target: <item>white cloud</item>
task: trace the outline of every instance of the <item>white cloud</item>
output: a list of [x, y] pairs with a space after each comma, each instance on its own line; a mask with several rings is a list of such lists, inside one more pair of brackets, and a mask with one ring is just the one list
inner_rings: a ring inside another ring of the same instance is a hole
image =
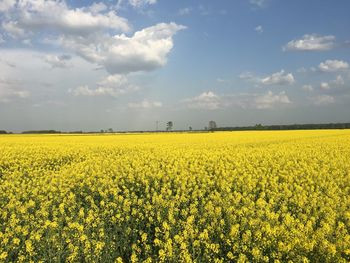
[[195, 97], [182, 100], [182, 103], [185, 103], [186, 107], [191, 109], [214, 110], [224, 108], [234, 108], [236, 107], [246, 109], [270, 109], [275, 108], [278, 106], [290, 104], [292, 103], [289, 98], [284, 91], [277, 93], [273, 93], [271, 90], [264, 94], [249, 93], [245, 93], [229, 94], [218, 95], [211, 91], [207, 91]]
[[262, 8], [263, 7], [266, 5], [267, 0], [249, 0], [250, 4], [254, 5], [254, 6]]
[[284, 51], [324, 51], [333, 49], [336, 46], [335, 41], [336, 37], [332, 35], [322, 36], [315, 34], [306, 34], [300, 39], [293, 40], [287, 43], [283, 48]]
[[323, 90], [329, 90], [333, 88], [342, 86], [346, 83], [345, 82], [342, 76], [340, 75], [338, 75], [335, 79], [329, 82], [321, 82], [320, 87]]
[[30, 93], [27, 91], [20, 88], [20, 85], [17, 80], [13, 80], [2, 77], [0, 79], [0, 102], [9, 102], [14, 99], [19, 98], [23, 99], [29, 97]]
[[330, 83], [325, 82], [321, 82], [320, 87], [322, 90], [329, 90], [331, 88], [329, 84]]
[[55, 55], [49, 54], [51, 55], [46, 55], [44, 59], [46, 63], [50, 64], [52, 68], [66, 68], [70, 66], [67, 62], [71, 59], [71, 56], [69, 55]]
[[327, 60], [324, 62], [320, 63], [318, 67], [320, 71], [325, 72], [332, 72], [343, 71], [349, 69], [349, 65], [347, 62], [339, 60]]
[[238, 76], [238, 77], [243, 80], [252, 81], [258, 81], [258, 78], [256, 76], [255, 77], [253, 73], [249, 72], [244, 72], [242, 73]]
[[[71, 88], [75, 88], [82, 84], [89, 84], [92, 89], [99, 87], [95, 84], [106, 77], [106, 73], [102, 70], [93, 70], [95, 67], [78, 56], [73, 56], [68, 62], [70, 67], [57, 70], [47, 70], [50, 66], [45, 60], [48, 53], [26, 48], [27, 49], [18, 49], [12, 48], [6, 49], [4, 48], [0, 50], [1, 57], [0, 66], [0, 78], [7, 80], [6, 93], [6, 99], [14, 103], [23, 103], [24, 107], [35, 104], [40, 104], [44, 101], [51, 100], [56, 100], [63, 101], [69, 104], [72, 101], [77, 101], [72, 98], [67, 100], [68, 95], [67, 90]], [[0, 89], [4, 89], [5, 83], [0, 83]], [[50, 53], [54, 56], [61, 54], [54, 53]], [[30, 96], [30, 99], [23, 99], [27, 96]], [[4, 99], [4, 93], [1, 98]]]
[[199, 5], [198, 8], [200, 15], [205, 16], [207, 16], [211, 14], [211, 11], [209, 7], [203, 5]]
[[311, 99], [315, 105], [326, 105], [330, 104], [335, 103], [335, 98], [333, 96], [327, 95], [321, 95], [317, 96]]
[[6, 60], [4, 60], [0, 58], [0, 63], [2, 63], [2, 64], [7, 66], [11, 68], [16, 68], [16, 64], [13, 62]]
[[298, 71], [296, 72], [301, 73], [307, 73], [308, 71], [309, 70], [304, 67], [302, 67], [296, 70]]
[[9, 22], [4, 22], [2, 23], [2, 27], [11, 37], [15, 38], [19, 37], [23, 37], [27, 35], [29, 33], [27, 32], [19, 26], [17, 21], [7, 21]]
[[134, 7], [142, 7], [146, 5], [152, 5], [157, 3], [157, 0], [128, 0], [129, 4], [133, 6]]
[[[75, 96], [93, 96], [106, 95], [106, 94], [105, 90], [101, 90], [97, 89], [94, 90], [89, 88], [88, 85], [82, 85], [84, 86], [79, 86], [79, 87], [73, 90], [71, 89], [70, 88], [69, 93], [71, 93]], [[110, 95], [109, 93], [108, 95]]]
[[341, 75], [338, 75], [335, 80], [332, 81], [332, 83], [338, 86], [342, 86], [346, 83], [345, 82]]
[[163, 106], [162, 102], [156, 101], [150, 101], [146, 99], [142, 100], [144, 101], [133, 103], [128, 103], [128, 107], [134, 109], [144, 109], [159, 108]]
[[259, 25], [254, 28], [254, 29], [257, 33], [262, 34], [264, 31], [262, 25]]
[[178, 14], [179, 15], [181, 16], [188, 15], [191, 13], [191, 8], [187, 7], [185, 8], [183, 8], [179, 9]]
[[136, 91], [140, 88], [131, 84], [130, 84], [126, 76], [115, 74], [117, 75], [110, 75], [106, 78], [97, 84], [97, 89], [92, 89], [87, 85], [80, 86], [75, 89], [70, 89], [69, 92], [75, 96], [110, 96], [115, 97]]
[[86, 38], [66, 37], [60, 39], [60, 43], [67, 48], [72, 50], [87, 60], [102, 66], [111, 74], [117, 74], [141, 71], [150, 71], [165, 65], [167, 61], [167, 56], [173, 47], [173, 37], [177, 31], [184, 29], [186, 27], [172, 23], [161, 23], [154, 26], [149, 27], [136, 32], [130, 37], [123, 34], [111, 37], [107, 36], [98, 38]]
[[91, 13], [96, 14], [97, 14], [101, 12], [106, 11], [108, 9], [108, 5], [107, 7], [103, 2], [99, 2], [99, 3], [94, 2], [91, 6], [88, 7], [88, 9]]
[[220, 97], [212, 91], [207, 91], [209, 92], [204, 92], [198, 96], [191, 98], [186, 99], [182, 101], [187, 105], [188, 108], [193, 109], [197, 109], [214, 110], [219, 108], [220, 106]]
[[116, 30], [124, 32], [130, 31], [130, 25], [126, 19], [118, 16], [114, 11], [105, 12], [107, 8], [102, 4], [93, 4], [92, 6], [84, 8], [69, 8], [65, 1], [45, 0], [36, 1], [34, 0], [28, 0], [24, 1], [18, 1], [16, 7], [11, 10], [7, 15], [10, 18], [5, 20], [2, 26], [7, 32], [13, 36], [22, 37], [31, 32], [39, 32], [44, 29], [48, 29], [56, 31], [56, 33], [61, 33], [77, 35], [81, 35], [92, 34], [105, 29]]
[[24, 45], [31, 46], [32, 44], [32, 43], [31, 39], [23, 39], [22, 42]]
[[262, 79], [261, 78], [261, 83], [265, 85], [290, 85], [294, 83], [295, 81], [294, 76], [290, 73], [285, 73], [284, 69], [279, 72], [273, 73], [273, 74]]
[[[41, 42], [75, 53], [86, 60], [104, 68], [111, 74], [125, 74], [138, 71], [150, 71], [164, 66], [167, 62], [167, 57], [173, 46], [173, 35], [186, 27], [172, 23], [161, 23], [139, 30], [130, 36], [123, 33], [129, 32], [131, 27], [126, 19], [117, 15], [115, 10], [103, 3], [95, 3], [89, 6], [81, 8], [70, 8], [65, 1], [45, 0], [25, 0], [17, 2], [16, 6], [5, 16], [2, 27], [7, 34], [15, 38], [23, 38], [28, 44], [33, 37], [37, 42], [44, 30], [49, 30], [51, 35], [45, 35], [46, 40]], [[156, 0], [140, 1], [134, 1], [129, 2], [134, 6], [149, 4], [155, 4]], [[48, 58], [47, 62], [58, 66], [60, 62], [53, 58]]]
[[13, 8], [16, 2], [16, 0], [1, 0], [0, 3], [0, 12], [6, 12]]
[[229, 81], [223, 78], [218, 78], [215, 80], [219, 83], [226, 83]]
[[312, 85], [303, 85], [302, 89], [306, 91], [310, 92], [314, 90]]
[[274, 94], [273, 92], [269, 91], [264, 95], [260, 96], [259, 96], [255, 98], [255, 107], [258, 109], [270, 109], [279, 104], [290, 104], [291, 102], [290, 100], [284, 91], [283, 91], [278, 94]]
[[5, 43], [5, 41], [2, 35], [0, 33], [0, 45], [4, 43]]
[[253, 73], [249, 72], [244, 72], [239, 75], [239, 78], [243, 80], [249, 81], [255, 83], [258, 87], [260, 84], [265, 85], [279, 85], [281, 86], [286, 85], [290, 85], [296, 82], [292, 73], [287, 73], [282, 69], [281, 71], [274, 73], [269, 76], [264, 77], [262, 78], [254, 75]]

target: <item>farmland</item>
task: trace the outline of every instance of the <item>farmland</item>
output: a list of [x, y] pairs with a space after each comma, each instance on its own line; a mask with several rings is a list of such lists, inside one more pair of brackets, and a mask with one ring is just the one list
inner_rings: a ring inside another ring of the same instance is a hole
[[318, 130], [313, 131], [220, 132], [212, 133], [118, 134], [108, 135], [0, 135], [0, 262], [229, 262], [350, 262], [350, 130]]

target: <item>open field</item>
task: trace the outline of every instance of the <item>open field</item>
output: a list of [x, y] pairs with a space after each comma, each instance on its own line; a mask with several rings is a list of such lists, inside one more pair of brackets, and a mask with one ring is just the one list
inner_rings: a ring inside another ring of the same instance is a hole
[[350, 130], [324, 130], [319, 131], [241, 132], [120, 135], [20, 135], [0, 136], [0, 262], [40, 262], [160, 262], [225, 262], [230, 261], [249, 262], [350, 262]]

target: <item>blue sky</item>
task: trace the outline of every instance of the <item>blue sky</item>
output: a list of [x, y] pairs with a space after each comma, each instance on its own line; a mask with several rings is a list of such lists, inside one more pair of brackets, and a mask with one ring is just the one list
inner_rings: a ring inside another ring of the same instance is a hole
[[270, 124], [350, 122], [350, 37], [348, 29], [350, 25], [350, 2], [346, 0], [328, 1], [228, 0], [208, 1], [131, 0], [111, 1], [1, 0], [0, 5], [0, 129], [16, 131], [35, 129], [81, 130], [97, 130], [111, 128], [118, 130], [154, 130], [156, 121], [163, 130], [167, 121], [174, 121], [174, 129], [186, 129], [190, 126], [199, 130], [208, 124], [209, 120], [215, 120], [219, 126], [253, 125], [257, 123]]

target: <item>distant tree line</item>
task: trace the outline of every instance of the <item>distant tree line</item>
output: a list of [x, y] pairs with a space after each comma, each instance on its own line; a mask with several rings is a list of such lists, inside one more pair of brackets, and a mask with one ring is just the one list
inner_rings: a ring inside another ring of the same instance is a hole
[[58, 134], [62, 133], [61, 131], [51, 130], [30, 130], [28, 131], [23, 131], [22, 134]]
[[[350, 129], [350, 123], [339, 123], [317, 124], [302, 124], [280, 125], [267, 125], [257, 124], [253, 126], [231, 127], [217, 127], [215, 121], [210, 121], [209, 126], [204, 128], [204, 130], [193, 130], [190, 125], [189, 130], [177, 130], [177, 132], [181, 132], [192, 131], [196, 132], [217, 131], [239, 131], [262, 130], [296, 130], [329, 129]], [[22, 134], [77, 134], [108, 133], [112, 133], [114, 132], [112, 128], [106, 130], [96, 131], [89, 131], [85, 132], [80, 130], [78, 131], [73, 131], [65, 132], [54, 130], [33, 130], [23, 131]], [[117, 131], [117, 133], [134, 133], [153, 132], [155, 131]], [[165, 132], [173, 131], [173, 122], [169, 121], [166, 128]], [[14, 134], [5, 130], [4, 130], [0, 130], [0, 134]], [[158, 130], [157, 132], [163, 132]]]
[[218, 127], [211, 130], [218, 131], [239, 131], [260, 130], [299, 130], [320, 129], [350, 129], [350, 123], [329, 123], [327, 124], [302, 124], [280, 125], [267, 125], [257, 124], [253, 126], [235, 127]]

